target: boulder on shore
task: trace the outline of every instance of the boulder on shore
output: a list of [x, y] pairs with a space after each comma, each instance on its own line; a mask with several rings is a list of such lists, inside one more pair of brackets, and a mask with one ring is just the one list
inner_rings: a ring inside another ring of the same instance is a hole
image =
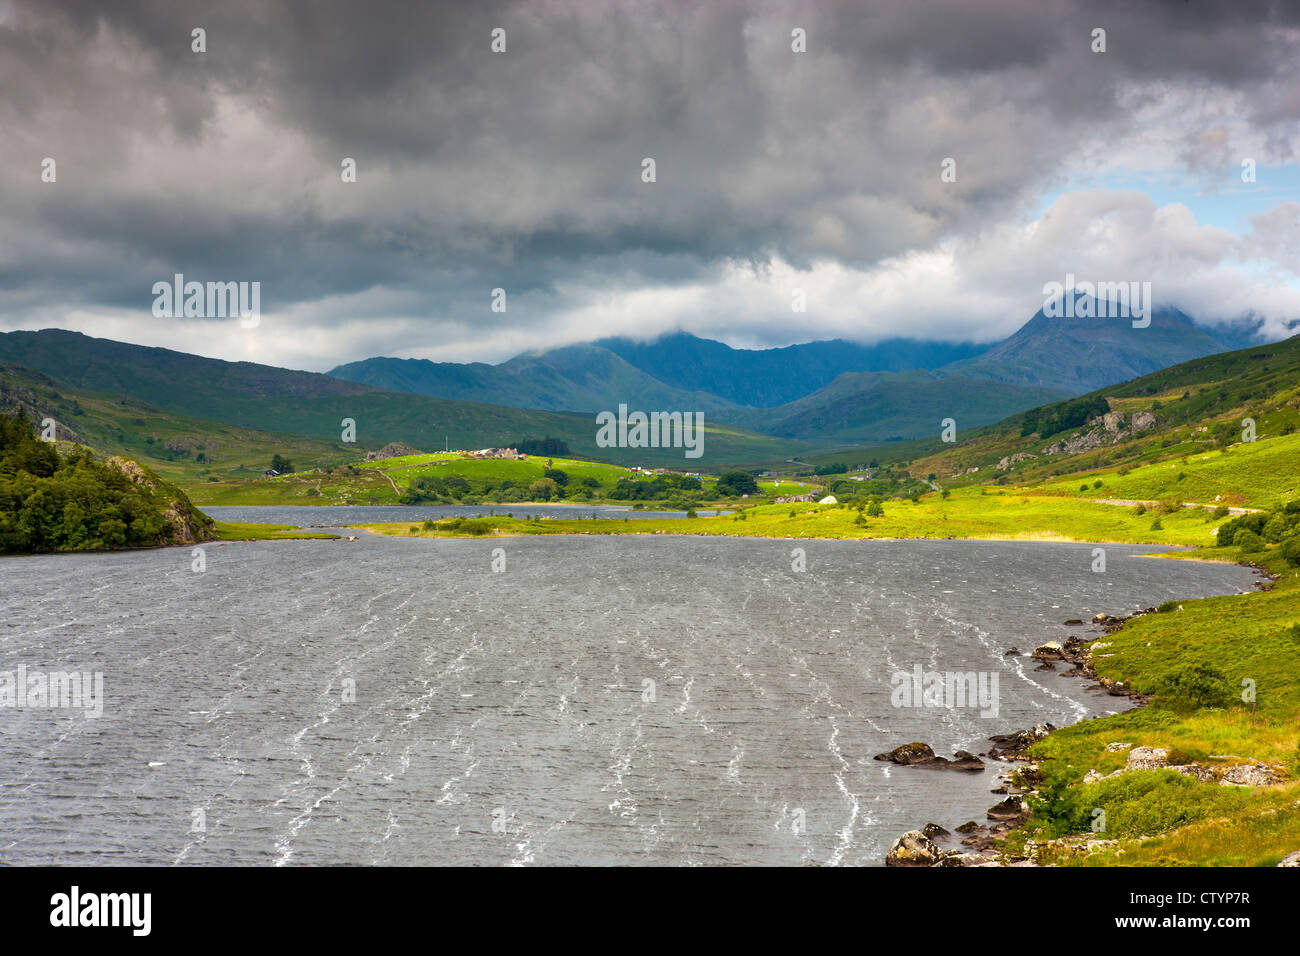
[[1019, 797], [1011, 796], [987, 810], [986, 815], [989, 819], [997, 821], [1017, 821], [1027, 816], [1029, 812], [1027, 805]]
[[935, 755], [930, 746], [918, 741], [898, 747], [887, 753], [877, 754], [874, 759], [909, 766], [915, 766], [924, 768], [956, 770], [966, 772], [982, 772], [985, 768], [983, 762], [976, 756], [966, 751], [957, 751], [952, 760]]
[[874, 759], [893, 762], [898, 764], [907, 765], [929, 761], [935, 759], [935, 754], [930, 746], [922, 742], [914, 742], [896, 748], [888, 753], [877, 754]]
[[901, 835], [889, 849], [886, 859], [886, 866], [918, 867], [932, 866], [938, 863], [943, 854], [937, 845], [920, 830], [910, 830]]

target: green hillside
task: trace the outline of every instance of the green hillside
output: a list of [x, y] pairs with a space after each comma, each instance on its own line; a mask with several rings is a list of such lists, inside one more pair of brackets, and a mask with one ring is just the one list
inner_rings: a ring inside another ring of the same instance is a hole
[[0, 414], [11, 414], [23, 407], [34, 422], [51, 417], [57, 424], [56, 437], [86, 445], [103, 454], [124, 456], [141, 462], [166, 479], [187, 486], [221, 478], [252, 478], [268, 468], [275, 454], [283, 455], [303, 469], [330, 465], [358, 457], [357, 446], [220, 424], [183, 414], [161, 410], [145, 402], [120, 396], [70, 388], [46, 375], [13, 365], [0, 364]]
[[[1068, 400], [1013, 415], [993, 425], [967, 429], [959, 419], [956, 443], [945, 444], [937, 437], [917, 442], [846, 447], [812, 456], [809, 460], [818, 464], [836, 460], [878, 460], [921, 476], [933, 474], [942, 486], [1048, 481], [1059, 476], [1102, 470], [1134, 469], [1147, 464], [1205, 455], [1243, 441], [1243, 419], [1253, 419], [1256, 440], [1288, 436], [1300, 428], [1300, 336], [1282, 342], [1204, 357]], [[1045, 450], [1093, 430], [1084, 420], [1053, 431], [1052, 423], [1072, 421], [1071, 408], [1083, 408], [1104, 399], [1104, 407], [1123, 415], [1123, 435], [1109, 436], [1098, 447], [1047, 454]], [[1135, 433], [1131, 429], [1134, 413], [1153, 415], [1154, 423]], [[1271, 494], [1257, 482], [1242, 493], [1265, 495]], [[1142, 490], [1136, 483], [1124, 486], [1139, 496]]]
[[342, 419], [354, 419], [358, 446], [376, 449], [393, 440], [424, 448], [506, 446], [525, 438], [559, 437], [578, 455], [630, 464], [692, 466], [710, 470], [738, 462], [785, 459], [805, 446], [706, 420], [703, 458], [686, 460], [681, 449], [598, 448], [593, 416], [508, 408], [385, 391], [314, 373], [289, 370], [243, 362], [231, 363], [164, 349], [134, 346], [60, 330], [0, 333], [0, 360], [41, 372], [68, 387], [146, 403], [158, 409], [239, 428], [304, 436], [330, 445], [340, 439]]
[[927, 433], [939, 434], [943, 418], [953, 417], [964, 427], [988, 424], [1027, 407], [1066, 396], [1068, 392], [1048, 387], [1010, 384], [941, 372], [918, 371], [846, 373], [818, 392], [776, 408], [750, 411], [735, 418], [745, 426], [783, 437], [838, 444], [895, 440]]

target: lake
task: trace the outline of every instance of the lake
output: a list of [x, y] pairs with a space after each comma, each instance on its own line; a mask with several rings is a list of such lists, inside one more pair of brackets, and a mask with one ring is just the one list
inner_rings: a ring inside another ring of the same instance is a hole
[[[189, 548], [0, 559], [0, 669], [103, 672], [103, 716], [65, 709], [0, 709], [0, 864], [808, 864], [877, 865], [900, 832], [933, 821], [951, 829], [993, 805], [998, 765], [974, 775], [892, 766], [871, 757], [904, 742], [926, 740], [940, 754], [987, 749], [987, 737], [1048, 720], [1058, 726], [1128, 705], [1004, 651], [1097, 630], [1062, 625], [1066, 619], [1125, 613], [1166, 600], [1249, 590], [1255, 577], [1245, 567], [1138, 557], [1147, 548], [1107, 545], [1107, 572], [1092, 573], [1091, 545], [957, 541], [793, 541], [675, 536], [557, 536], [479, 540], [387, 538], [362, 533], [360, 539], [206, 544], [200, 573]], [[997, 717], [970, 707], [895, 707], [891, 677], [922, 669], [998, 676]], [[806, 550], [806, 572], [791, 570], [795, 546]], [[262, 509], [261, 520], [282, 521], [281, 509]]]

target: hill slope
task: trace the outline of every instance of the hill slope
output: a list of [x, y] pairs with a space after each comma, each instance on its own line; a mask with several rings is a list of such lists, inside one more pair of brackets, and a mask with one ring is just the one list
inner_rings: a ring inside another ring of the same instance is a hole
[[[597, 447], [593, 416], [458, 402], [381, 390], [323, 375], [244, 362], [232, 363], [164, 349], [131, 345], [60, 330], [0, 333], [0, 359], [36, 370], [69, 387], [142, 401], [153, 407], [227, 425], [304, 436], [327, 442], [338, 442], [343, 418], [355, 419], [359, 446], [375, 448], [394, 440], [430, 449], [444, 446], [472, 448], [508, 445], [523, 438], [552, 436], [566, 440], [574, 453], [594, 458], [638, 464], [683, 464], [682, 449], [626, 449]], [[737, 461], [782, 460], [804, 447], [707, 420], [703, 458], [694, 463], [701, 468], [721, 467]]]
[[[958, 434], [958, 443], [947, 446], [934, 439], [892, 449], [888, 457], [922, 475], [931, 473], [961, 483], [1001, 480], [1026, 481], [1110, 467], [1130, 470], [1147, 463], [1220, 450], [1243, 440], [1244, 419], [1252, 419], [1257, 440], [1292, 435], [1300, 426], [1300, 335], [1280, 342], [1203, 357], [1086, 394], [1071, 401], [1015, 415], [997, 424]], [[1111, 413], [1109, 425], [1093, 412], [1077, 423], [1061, 412], [1102, 400]], [[1065, 427], [1049, 432], [1043, 422], [1071, 422]], [[1135, 483], [1124, 487], [1136, 494], [1153, 486]], [[1290, 464], [1291, 473], [1300, 473], [1299, 458]], [[1283, 467], [1280, 459], [1268, 467]]]
[[939, 434], [944, 418], [953, 418], [963, 429], [998, 421], [1013, 412], [1068, 394], [1053, 388], [997, 382], [943, 372], [912, 371], [901, 373], [847, 373], [813, 394], [777, 408], [752, 412], [738, 420], [743, 424], [785, 437], [841, 443], [892, 441]]

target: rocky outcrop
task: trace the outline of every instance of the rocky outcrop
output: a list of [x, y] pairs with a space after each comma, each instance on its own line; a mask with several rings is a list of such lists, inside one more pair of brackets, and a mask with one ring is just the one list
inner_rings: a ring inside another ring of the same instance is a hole
[[1254, 787], [1271, 785], [1280, 782], [1282, 777], [1272, 768], [1262, 763], [1232, 765], [1224, 769], [1219, 776], [1219, 782], [1224, 785], [1234, 785]]
[[1007, 799], [990, 808], [986, 813], [988, 819], [1000, 822], [1018, 822], [1029, 816], [1029, 808], [1019, 796], [1008, 796]]
[[1022, 462], [1034, 459], [1039, 456], [1032, 453], [1026, 452], [1020, 452], [1012, 455], [1003, 457], [995, 467], [997, 471], [1007, 471]]
[[922, 742], [914, 742], [896, 748], [888, 753], [877, 754], [874, 759], [889, 761], [903, 765], [909, 765], [934, 760], [935, 754], [930, 746]]
[[215, 530], [215, 524], [212, 519], [194, 507], [183, 492], [158, 478], [134, 460], [115, 456], [106, 460], [105, 464], [121, 472], [140, 488], [145, 497], [158, 508], [165, 525], [156, 543], [160, 545], [187, 545], [212, 540]]
[[929, 837], [919, 830], [910, 830], [901, 835], [890, 848], [886, 857], [886, 865], [900, 867], [925, 867], [937, 865], [944, 853]]
[[1279, 862], [1278, 867], [1300, 867], [1300, 849], [1289, 854]]
[[1112, 411], [1089, 420], [1087, 429], [1077, 432], [1042, 449], [1042, 455], [1054, 455], [1061, 454], [1072, 455], [1119, 443], [1155, 427], [1159, 422], [1150, 411], [1135, 412], [1126, 429], [1123, 412]]
[[1030, 729], [1018, 731], [1012, 734], [991, 736], [989, 739], [995, 744], [985, 755], [990, 758], [1005, 761], [1022, 759], [1030, 746], [1044, 738], [1056, 728], [1051, 723], [1042, 723]]
[[935, 755], [930, 745], [920, 742], [914, 742], [896, 748], [892, 751], [875, 755], [875, 760], [887, 761], [906, 766], [917, 766], [929, 769], [944, 769], [968, 772], [982, 772], [985, 768], [983, 762], [976, 756], [966, 751], [957, 751], [952, 760]]
[[419, 450], [399, 441], [389, 443], [379, 450], [368, 452], [365, 457], [365, 461], [375, 461], [398, 457], [421, 454]]
[[[1086, 785], [1113, 778], [1137, 771], [1168, 769], [1181, 775], [1191, 777], [1202, 783], [1253, 787], [1273, 785], [1284, 779], [1279, 771], [1265, 764], [1254, 762], [1226, 765], [1205, 765], [1193, 762], [1176, 764], [1170, 762], [1171, 752], [1165, 748], [1138, 746], [1131, 749], [1127, 756], [1125, 767], [1105, 775], [1095, 770], [1089, 770], [1081, 781]], [[1106, 752], [1120, 752], [1132, 746], [1126, 743], [1107, 744]]]
[[1139, 770], [1158, 769], [1168, 766], [1169, 751], [1163, 748], [1141, 747], [1135, 747], [1129, 753], [1126, 760], [1125, 770]]
[[811, 503], [815, 501], [814, 494], [803, 494], [801, 495], [780, 496], [774, 499], [774, 503], [780, 504], [785, 503]]
[[928, 823], [925, 830], [910, 830], [898, 838], [891, 847], [886, 856], [886, 865], [898, 867], [956, 867], [996, 865], [996, 851], [990, 848], [984, 853], [965, 852], [940, 848], [926, 833], [933, 828], [945, 836], [948, 831]]

